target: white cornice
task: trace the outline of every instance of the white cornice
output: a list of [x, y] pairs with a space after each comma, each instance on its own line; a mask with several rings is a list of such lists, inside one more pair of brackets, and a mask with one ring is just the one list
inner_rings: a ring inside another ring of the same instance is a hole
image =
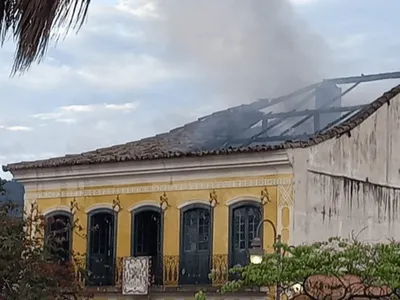
[[142, 161], [80, 166], [15, 171], [13, 175], [16, 180], [24, 184], [26, 190], [41, 190], [57, 188], [68, 189], [78, 189], [86, 187], [91, 187], [162, 182], [170, 182], [174, 181], [206, 179], [222, 177], [232, 177], [255, 176], [285, 173], [291, 173], [292, 171], [286, 151], [265, 152], [201, 157], [178, 158], [148, 161]]
[[177, 158], [154, 160], [150, 160], [104, 164], [51, 168], [20, 170], [14, 171], [13, 175], [15, 179], [23, 183], [31, 181], [62, 180], [68, 179], [97, 178], [112, 176], [137, 175], [152, 174], [163, 172], [169, 173], [186, 171], [187, 170], [194, 171], [214, 169], [221, 169], [251, 166], [268, 166], [280, 165], [289, 161], [286, 151], [274, 151], [272, 152], [264, 152], [240, 154], [181, 158]]

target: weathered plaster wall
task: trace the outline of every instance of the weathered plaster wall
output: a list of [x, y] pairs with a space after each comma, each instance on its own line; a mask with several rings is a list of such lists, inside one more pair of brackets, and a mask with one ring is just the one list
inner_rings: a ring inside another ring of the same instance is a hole
[[350, 136], [346, 134], [306, 149], [295, 149], [288, 151], [294, 169], [295, 181], [295, 212], [293, 220], [294, 244], [325, 239], [330, 236], [340, 235], [347, 237], [352, 234], [357, 235], [359, 239], [373, 241], [382, 241], [392, 238], [400, 239], [400, 231], [394, 228], [400, 228], [400, 159], [398, 154], [400, 147], [400, 96], [396, 96], [389, 104], [382, 107], [356, 128], [351, 131]]

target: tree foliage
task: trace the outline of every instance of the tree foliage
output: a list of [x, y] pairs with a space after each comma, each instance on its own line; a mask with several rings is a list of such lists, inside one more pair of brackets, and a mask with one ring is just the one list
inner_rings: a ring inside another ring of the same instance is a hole
[[86, 17], [90, 0], [58, 0], [54, 1], [50, 0], [0, 0], [0, 36], [2, 44], [10, 34], [14, 38], [17, 45], [15, 59], [13, 69], [13, 73], [20, 71], [24, 71], [36, 60], [40, 60], [45, 53], [50, 40], [58, 38], [57, 30], [58, 32], [63, 26], [66, 30], [71, 27], [79, 29]]
[[[360, 242], [352, 239], [330, 238], [328, 241], [294, 247], [281, 243], [275, 245], [277, 251], [264, 255], [262, 263], [258, 265], [253, 264], [243, 267], [235, 267], [229, 272], [240, 275], [239, 279], [227, 282], [221, 289], [222, 293], [238, 291], [244, 288], [277, 287], [280, 293], [291, 294], [294, 299], [387, 299], [400, 298], [398, 291], [400, 287], [400, 244], [394, 241], [373, 244]], [[197, 299], [205, 299], [205, 294], [201, 292], [196, 295]], [[297, 295], [292, 291], [297, 288]]]
[[[71, 258], [66, 261], [61, 259], [59, 255], [62, 248], [62, 239], [56, 231], [51, 234], [44, 235], [44, 231], [45, 221], [43, 217], [35, 213], [36, 209], [32, 204], [31, 212], [23, 218], [13, 216], [12, 211], [18, 207], [12, 202], [0, 203], [0, 299], [15, 300], [29, 299], [30, 300], [55, 299], [59, 300], [64, 299], [86, 299], [89, 295], [86, 294], [83, 288], [77, 280], [76, 274], [80, 271], [74, 263], [74, 256], [71, 252]], [[3, 184], [5, 182], [0, 180], [0, 191], [4, 194]], [[62, 230], [68, 230], [69, 223], [64, 225]]]

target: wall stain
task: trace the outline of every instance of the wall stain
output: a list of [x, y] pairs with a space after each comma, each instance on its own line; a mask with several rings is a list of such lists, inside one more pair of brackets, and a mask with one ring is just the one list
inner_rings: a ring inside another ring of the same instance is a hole
[[[345, 219], [349, 216], [360, 219], [356, 221], [361, 224], [371, 216], [373, 221], [379, 224], [384, 223], [392, 226], [395, 221], [399, 219], [400, 213], [400, 208], [399, 204], [400, 198], [400, 189], [374, 184], [368, 181], [362, 181], [340, 176], [335, 176], [309, 171], [309, 180], [314, 191], [313, 195], [323, 200], [322, 210], [320, 212], [322, 216], [322, 222], [335, 222], [335, 217], [341, 216]], [[314, 212], [318, 214], [318, 204], [314, 208]]]

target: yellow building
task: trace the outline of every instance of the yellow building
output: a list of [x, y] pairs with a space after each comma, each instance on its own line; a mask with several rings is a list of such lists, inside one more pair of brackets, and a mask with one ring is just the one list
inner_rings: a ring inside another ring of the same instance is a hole
[[[9, 165], [8, 169], [25, 187], [25, 207], [28, 211], [34, 202], [45, 217], [68, 218], [84, 228], [83, 233], [75, 230], [66, 246], [86, 255], [82, 262], [89, 274], [86, 285], [96, 293], [96, 299], [132, 299], [140, 294], [150, 295], [153, 299], [192, 299], [196, 290], [204, 289], [213, 295], [227, 279], [227, 269], [235, 264], [248, 264], [248, 250], [260, 223], [260, 233], [265, 250], [270, 250], [275, 238], [274, 230], [281, 234], [284, 241], [290, 241], [292, 194], [292, 174], [286, 152], [276, 151], [264, 153], [251, 151], [232, 154], [213, 152], [205, 153], [199, 152], [183, 155], [170, 153], [168, 158], [141, 159], [128, 153], [126, 147], [138, 148], [142, 143], [151, 144], [151, 138], [134, 143], [98, 150], [87, 154]], [[247, 292], [234, 297], [249, 299], [264, 298], [261, 292]], [[123, 263], [125, 257], [141, 257], [136, 260], [127, 260]], [[133, 285], [127, 280], [133, 276], [137, 281]], [[272, 221], [276, 228], [265, 222], [260, 222], [265, 219]], [[214, 273], [215, 277], [209, 280], [209, 273]], [[154, 158], [154, 154], [146, 153], [147, 157]], [[122, 281], [124, 271], [127, 277]], [[159, 149], [151, 149], [156, 153]]]

